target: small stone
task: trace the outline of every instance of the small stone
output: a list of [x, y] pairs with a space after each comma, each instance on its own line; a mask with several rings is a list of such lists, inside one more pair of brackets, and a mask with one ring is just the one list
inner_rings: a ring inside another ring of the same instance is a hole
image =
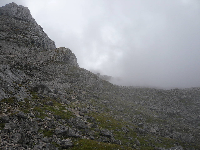
[[106, 137], [111, 138], [113, 136], [111, 132], [110, 131], [106, 129], [102, 129], [100, 133], [101, 135]]
[[92, 140], [96, 139], [93, 137], [95, 136], [93, 136], [88, 137]]
[[58, 135], [66, 135], [67, 133], [68, 128], [65, 127], [65, 126], [61, 126], [55, 129], [55, 134]]
[[142, 128], [144, 124], [143, 123], [139, 123], [138, 126]]
[[135, 144], [138, 146], [140, 146], [140, 143], [138, 139], [136, 137], [135, 140]]
[[21, 139], [21, 134], [19, 133], [15, 133], [12, 138], [12, 139], [14, 143], [18, 143]]
[[0, 119], [0, 122], [4, 123], [8, 123], [9, 122], [9, 118], [6, 114], [4, 117], [3, 115]]
[[12, 130], [18, 126], [14, 123], [12, 122], [8, 122], [10, 123], [5, 123], [5, 125], [4, 129], [7, 130]]
[[17, 115], [18, 117], [23, 119], [27, 119], [27, 115], [23, 112], [19, 112]]
[[49, 138], [45, 137], [42, 139], [43, 142], [48, 143], [49, 142]]
[[166, 150], [183, 150], [183, 147], [181, 146], [177, 146], [173, 147]]
[[84, 116], [84, 114], [81, 110], [79, 113], [80, 116]]

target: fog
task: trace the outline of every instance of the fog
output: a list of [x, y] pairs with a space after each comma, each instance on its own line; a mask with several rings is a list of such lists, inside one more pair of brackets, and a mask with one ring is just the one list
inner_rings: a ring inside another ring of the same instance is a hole
[[200, 0], [166, 0], [168, 1], [154, 0], [151, 1], [147, 0], [103, 0], [99, 1], [91, 0], [17, 0], [0, 0], [0, 7], [10, 2], [14, 2], [18, 4], [23, 5], [29, 8], [33, 17], [40, 24], [51, 39], [55, 42], [57, 47], [65, 47], [70, 48], [77, 58], [80, 67], [98, 72], [102, 74], [108, 75], [118, 79], [112, 82], [122, 85], [143, 86], [163, 88], [177, 88], [200, 87]]

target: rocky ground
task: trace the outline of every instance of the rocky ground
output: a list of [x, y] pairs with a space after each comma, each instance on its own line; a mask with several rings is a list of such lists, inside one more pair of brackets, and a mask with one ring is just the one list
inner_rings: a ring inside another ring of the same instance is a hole
[[0, 8], [0, 114], [0, 149], [47, 149], [69, 149], [73, 150], [77, 149], [90, 150], [96, 149], [103, 150], [130, 149], [181, 150], [200, 150], [200, 88], [180, 89], [165, 90], [159, 89], [147, 88], [125, 87], [114, 85], [100, 78], [91, 72], [79, 67], [75, 56], [69, 48], [55, 48], [54, 42], [47, 36], [39, 25], [35, 21], [27, 8], [12, 3]]

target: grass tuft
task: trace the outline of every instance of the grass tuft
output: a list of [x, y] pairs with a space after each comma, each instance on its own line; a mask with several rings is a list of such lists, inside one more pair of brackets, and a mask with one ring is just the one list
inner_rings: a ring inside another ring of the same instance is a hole
[[98, 150], [133, 150], [132, 148], [125, 146], [113, 144], [100, 142], [87, 139], [81, 139], [77, 141], [76, 140], [74, 147], [70, 148], [70, 150], [95, 150], [93, 149]]

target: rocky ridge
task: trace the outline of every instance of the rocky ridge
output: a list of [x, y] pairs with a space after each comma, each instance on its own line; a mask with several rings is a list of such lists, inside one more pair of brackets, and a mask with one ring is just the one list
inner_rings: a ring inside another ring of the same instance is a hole
[[200, 115], [200, 101], [199, 103], [200, 88], [163, 90], [161, 89], [145, 88], [123, 87], [114, 85], [100, 78], [96, 75], [78, 66], [76, 57], [69, 48], [56, 48], [54, 43], [34, 20], [27, 8], [12, 3], [0, 8], [0, 114], [0, 149], [77, 149], [152, 149], [165, 150], [200, 149]]
[[8, 43], [9, 42], [15, 44], [20, 47], [25, 47], [43, 49], [55, 49], [56, 47], [54, 42], [50, 39], [48, 37], [41, 27], [36, 22], [32, 17], [28, 8], [18, 5], [14, 3], [11, 3], [1, 7], [0, 12], [0, 40], [5, 41], [7, 45]]

